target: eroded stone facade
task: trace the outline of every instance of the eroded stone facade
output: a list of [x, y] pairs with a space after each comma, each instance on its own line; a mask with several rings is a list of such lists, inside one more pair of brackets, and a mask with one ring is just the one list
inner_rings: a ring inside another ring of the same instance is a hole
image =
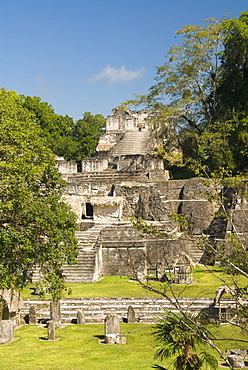
[[[78, 230], [77, 234], [79, 249], [79, 265], [72, 267], [68, 266], [63, 270], [68, 281], [93, 281], [105, 275], [132, 275], [136, 273], [144, 277], [151, 271], [156, 270], [160, 277], [173, 270], [174, 262], [180, 258], [180, 253], [193, 263], [202, 262], [206, 257], [201, 250], [194, 246], [191, 238], [184, 237], [177, 222], [173, 219], [173, 214], [180, 214], [188, 220], [188, 229], [193, 238], [203, 235], [219, 239], [224, 238], [228, 227], [227, 223], [215, 217], [215, 213], [218, 209], [216, 203], [208, 201], [209, 192], [216, 194], [221, 190], [205, 184], [204, 179], [196, 178], [181, 180], [171, 180], [162, 160], [156, 160], [151, 156], [152, 139], [148, 124], [149, 115], [146, 111], [136, 112], [126, 111], [115, 109], [107, 120], [107, 131], [100, 139], [96, 156], [92, 158], [82, 159], [82, 173], [72, 173], [70, 165], [66, 174], [63, 168], [63, 176], [66, 180], [68, 185], [63, 196], [78, 216]], [[133, 227], [129, 217], [142, 218], [151, 226], [160, 231], [159, 238], [149, 233], [145, 234]], [[244, 227], [238, 212], [245, 209], [247, 203], [237, 204], [236, 222], [238, 229], [243, 232]]]

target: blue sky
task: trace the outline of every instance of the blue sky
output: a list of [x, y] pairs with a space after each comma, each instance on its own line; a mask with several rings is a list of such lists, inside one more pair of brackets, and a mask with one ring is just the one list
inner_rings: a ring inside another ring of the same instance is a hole
[[111, 114], [111, 109], [128, 99], [132, 99], [134, 94], [145, 94], [153, 83], [156, 72], [155, 67], [163, 64], [166, 53], [170, 47], [176, 43], [175, 32], [185, 24], [199, 24], [201, 20], [210, 17], [220, 19], [228, 13], [232, 17], [238, 17], [242, 11], [248, 11], [247, 0], [85, 0], [0, 0], [0, 7], [0, 86], [24, 95], [37, 96], [52, 105], [57, 114], [66, 114], [78, 120], [86, 110], [94, 114], [100, 113], [106, 116]]

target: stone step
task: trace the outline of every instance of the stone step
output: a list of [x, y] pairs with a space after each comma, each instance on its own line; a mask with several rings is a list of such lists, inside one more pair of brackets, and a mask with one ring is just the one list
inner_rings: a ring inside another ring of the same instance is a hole
[[77, 182], [75, 183], [79, 184], [77, 185], [84, 184], [87, 179], [87, 182], [93, 182], [97, 181], [98, 183], [110, 181], [111, 182], [120, 182], [125, 180], [142, 181], [148, 180], [147, 176], [143, 173], [139, 172], [130, 172], [126, 173], [109, 171], [106, 170], [106, 171], [98, 173], [96, 172], [89, 172], [79, 173], [72, 176], [68, 175], [67, 180], [68, 184]]
[[76, 232], [76, 236], [78, 240], [78, 255], [77, 259], [79, 264], [73, 265], [67, 265], [63, 267], [63, 275], [65, 276], [66, 282], [92, 282], [98, 278], [97, 274], [95, 270], [95, 264], [96, 256], [98, 249], [96, 244], [101, 232], [105, 225], [96, 225], [85, 231]]
[[150, 151], [149, 139], [150, 135], [149, 130], [144, 130], [140, 132], [138, 132], [134, 131], [130, 132], [127, 131], [119, 142], [113, 147], [111, 151], [111, 155], [112, 157], [116, 156], [129, 155], [135, 155], [140, 154], [145, 155], [149, 153]]
[[[95, 298], [61, 299], [61, 314], [62, 322], [71, 322], [76, 319], [78, 309], [82, 309], [85, 315], [86, 322], [103, 322], [106, 316], [110, 313], [114, 313], [118, 315], [122, 321], [127, 315], [127, 310], [130, 305], [134, 308], [137, 321], [142, 322], [154, 322], [155, 318], [162, 314], [165, 311], [177, 312], [176, 308], [167, 299], [142, 297], [142, 298], [117, 297], [115, 298]], [[21, 310], [21, 318], [28, 314], [29, 308], [32, 304], [36, 307], [37, 317], [38, 319], [49, 318], [50, 314], [50, 300], [29, 299], [24, 301], [24, 306]], [[180, 298], [179, 301], [182, 309], [189, 312], [199, 313], [201, 310], [209, 308], [209, 310], [214, 299], [208, 298]], [[235, 304], [235, 300], [229, 299], [227, 300], [223, 299], [223, 302], [230, 304]]]

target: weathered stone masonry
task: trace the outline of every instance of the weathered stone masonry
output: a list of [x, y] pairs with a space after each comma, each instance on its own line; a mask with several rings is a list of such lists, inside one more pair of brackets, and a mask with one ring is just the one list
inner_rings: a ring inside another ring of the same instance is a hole
[[[78, 230], [77, 234], [79, 250], [79, 264], [75, 266], [65, 266], [64, 271], [67, 281], [94, 281], [105, 275], [133, 275], [133, 266], [145, 276], [149, 270], [155, 269], [158, 264], [165, 269], [173, 265], [173, 261], [182, 253], [189, 256], [195, 263], [200, 262], [203, 257], [203, 253], [192, 246], [192, 242], [189, 238], [184, 239], [178, 229], [176, 224], [170, 216], [171, 213], [180, 213], [187, 217], [192, 223], [191, 229], [193, 236], [208, 235], [212, 232], [211, 237], [219, 237], [220, 231], [218, 225], [211, 229], [216, 209], [215, 204], [209, 202], [204, 194], [209, 189], [200, 178], [185, 180], [171, 180], [162, 160], [153, 159], [153, 142], [148, 124], [150, 117], [146, 111], [136, 112], [115, 109], [107, 120], [107, 131], [100, 139], [95, 157], [82, 159], [82, 173], [75, 172], [75, 165], [69, 163], [68, 167], [62, 159], [58, 160], [58, 167], [68, 184], [63, 197], [71, 206], [78, 217]], [[143, 235], [133, 227], [130, 221], [130, 216], [140, 217], [173, 237], [157, 238], [151, 235]], [[243, 226], [237, 208], [237, 225], [244, 234], [248, 231]], [[245, 205], [238, 204], [238, 208], [245, 212]]]

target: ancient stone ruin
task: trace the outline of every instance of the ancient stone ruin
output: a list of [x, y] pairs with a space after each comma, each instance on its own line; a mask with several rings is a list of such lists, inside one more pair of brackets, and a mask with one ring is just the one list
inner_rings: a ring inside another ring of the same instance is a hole
[[47, 340], [52, 341], [56, 340], [55, 339], [55, 330], [56, 324], [55, 326], [55, 321], [51, 320], [49, 322], [48, 320], [47, 327], [48, 336]]
[[228, 354], [228, 359], [229, 363], [234, 367], [232, 368], [243, 368], [245, 367], [245, 363], [244, 360], [247, 355], [247, 350], [243, 349], [234, 349], [236, 350], [231, 350], [229, 356]]
[[82, 325], [85, 324], [85, 318], [84, 313], [82, 309], [78, 309], [77, 312], [77, 321], [76, 321], [78, 325]]
[[20, 322], [20, 310], [23, 306], [23, 302], [18, 292], [10, 289], [1, 289], [0, 292], [0, 344], [6, 344], [14, 340], [14, 329]]
[[61, 326], [61, 316], [60, 301], [57, 299], [53, 298], [51, 302], [50, 303], [50, 315], [51, 321], [53, 321], [55, 325], [56, 329], [57, 328]]
[[[170, 179], [170, 175], [163, 160], [154, 158], [153, 154], [155, 143], [149, 123], [153, 117], [145, 109], [139, 112], [115, 108], [107, 119], [107, 129], [100, 139], [95, 157], [82, 159], [82, 172], [77, 172], [76, 165], [59, 158], [57, 166], [68, 185], [63, 195], [64, 199], [78, 216], [78, 230], [76, 234], [79, 249], [78, 264], [74, 266], [64, 266], [64, 274], [68, 282], [93, 282], [106, 275], [135, 275], [144, 280], [152, 270], [157, 279], [165, 279], [174, 271], [176, 283], [189, 283], [192, 266], [196, 263], [202, 262], [207, 256], [193, 245], [190, 238], [185, 238], [171, 214], [181, 214], [189, 220], [189, 230], [194, 238], [204, 235], [214, 240], [222, 240], [231, 228], [227, 221], [215, 216], [216, 204], [208, 202], [206, 191], [218, 191], [199, 178], [176, 180]], [[236, 229], [241, 232], [243, 240], [248, 231], [246, 226], [242, 221], [242, 212], [247, 212], [247, 202], [239, 202], [232, 205]], [[130, 223], [130, 216], [143, 218], [148, 225], [156, 227], [161, 233], [159, 238], [151, 234], [143, 234]]]
[[104, 322], [105, 334], [105, 343], [110, 344], [120, 344], [120, 325], [118, 316], [114, 314], [110, 314], [105, 318]]

